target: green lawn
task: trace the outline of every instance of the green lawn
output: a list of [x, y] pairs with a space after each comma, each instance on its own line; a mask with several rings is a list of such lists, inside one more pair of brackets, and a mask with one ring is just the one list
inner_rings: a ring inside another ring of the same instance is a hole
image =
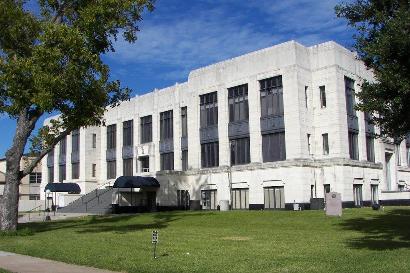
[[[341, 218], [326, 217], [323, 211], [246, 211], [224, 212], [178, 212], [143, 214], [127, 216], [88, 217], [76, 220], [25, 225], [19, 227], [32, 229], [32, 234], [25, 229], [24, 236], [0, 236], [0, 250], [8, 251], [73, 263], [120, 271], [135, 272], [236, 272], [266, 273], [271, 272], [393, 272], [410, 272], [410, 207], [392, 207], [382, 211], [373, 211], [369, 208], [344, 210]], [[153, 229], [159, 230], [158, 259], [154, 260], [152, 256], [151, 233]]]

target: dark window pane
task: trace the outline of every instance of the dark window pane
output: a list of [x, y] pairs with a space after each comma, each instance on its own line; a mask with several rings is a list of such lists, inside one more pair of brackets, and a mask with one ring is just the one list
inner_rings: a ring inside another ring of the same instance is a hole
[[215, 92], [206, 94], [200, 96], [200, 107], [201, 111], [200, 112], [201, 128], [204, 128], [210, 126], [217, 125], [218, 123], [218, 111], [217, 96], [217, 92]]
[[112, 124], [112, 125], [107, 126], [107, 149], [115, 149], [116, 147], [116, 124]]
[[141, 140], [141, 144], [145, 143], [152, 142], [152, 117], [151, 115], [149, 116], [141, 117], [140, 121], [141, 123], [141, 130], [140, 134]]
[[210, 143], [207, 143], [201, 144], [201, 164], [203, 168], [214, 167], [219, 166], [219, 142], [214, 142]]
[[133, 120], [131, 120], [123, 122], [123, 146], [133, 146]]

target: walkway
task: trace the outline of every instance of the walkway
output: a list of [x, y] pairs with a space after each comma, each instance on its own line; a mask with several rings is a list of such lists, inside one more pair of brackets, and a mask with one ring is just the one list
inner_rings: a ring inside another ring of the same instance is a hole
[[5, 269], [12, 272], [21, 273], [115, 273], [115, 272], [88, 267], [68, 264], [61, 262], [43, 259], [12, 253], [0, 251], [0, 268]]

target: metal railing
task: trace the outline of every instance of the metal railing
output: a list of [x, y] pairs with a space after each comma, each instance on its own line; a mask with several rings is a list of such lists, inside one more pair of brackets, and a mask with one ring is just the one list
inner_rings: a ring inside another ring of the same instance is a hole
[[111, 187], [112, 181], [109, 181], [103, 184], [99, 184], [92, 190], [86, 194], [70, 202], [66, 205], [64, 206], [66, 207], [80, 200], [81, 200], [82, 204], [84, 203], [84, 197], [90, 195], [94, 190], [97, 194], [99, 188], [106, 187]]
[[[38, 215], [41, 216], [42, 209], [41, 211], [41, 209], [42, 205], [38, 205], [40, 206], [37, 206], [28, 211], [28, 218], [30, 222], [31, 218], [31, 214], [36, 210], [38, 210]], [[45, 210], [43, 210], [44, 216], [45, 214]]]

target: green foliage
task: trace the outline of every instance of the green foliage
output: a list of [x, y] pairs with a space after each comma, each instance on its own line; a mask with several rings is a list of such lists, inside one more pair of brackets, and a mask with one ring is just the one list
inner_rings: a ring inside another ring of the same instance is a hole
[[[37, 138], [55, 138], [57, 132], [68, 131], [84, 126], [100, 125], [106, 107], [116, 105], [129, 97], [129, 89], [121, 87], [119, 82], [110, 80], [108, 66], [101, 61], [101, 54], [114, 50], [112, 43], [121, 32], [127, 41], [134, 43], [138, 29], [137, 23], [142, 19], [141, 15], [144, 11], [153, 9], [153, 0], [80, 0], [74, 1], [40, 0], [41, 15], [35, 15], [24, 9], [24, 1], [0, 0], [0, 112], [18, 119], [25, 110], [27, 119], [35, 122], [43, 113], [60, 112], [60, 121], [53, 124], [53, 128], [44, 128]], [[51, 130], [55, 134], [48, 134]]]
[[358, 93], [359, 100], [358, 109], [362, 111], [375, 114], [374, 121], [381, 129], [383, 135], [400, 138], [410, 132], [410, 15], [410, 2], [406, 0], [357, 0], [351, 3], [337, 6], [336, 11], [337, 16], [346, 18], [351, 26], [355, 27], [359, 31], [355, 37], [356, 42], [355, 47], [361, 60], [374, 72], [375, 82], [365, 81], [362, 86], [362, 91]]

